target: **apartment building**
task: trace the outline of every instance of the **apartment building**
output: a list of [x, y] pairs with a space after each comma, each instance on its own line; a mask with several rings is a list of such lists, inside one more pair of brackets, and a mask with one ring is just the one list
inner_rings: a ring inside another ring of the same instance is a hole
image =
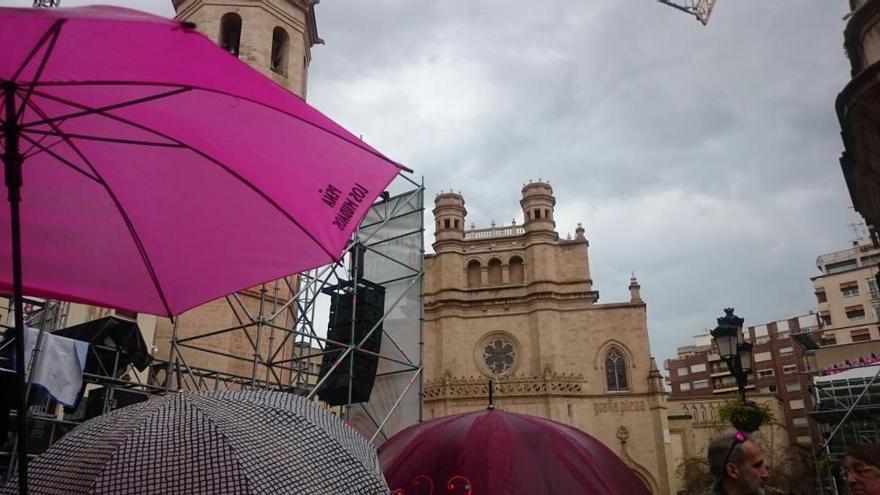
[[878, 263], [880, 263], [880, 248], [867, 244], [856, 244], [847, 249], [818, 256], [816, 264], [821, 274], [811, 278], [816, 296], [822, 331], [817, 343], [822, 347], [870, 341], [880, 339], [880, 328], [877, 321], [880, 316], [880, 293], [878, 293]]
[[[809, 445], [813, 440], [806, 412], [812, 405], [808, 391], [809, 377], [804, 373], [809, 371], [802, 346], [794, 342], [791, 335], [819, 330], [819, 322], [816, 314], [811, 313], [795, 317], [749, 327], [743, 331], [745, 339], [753, 343], [753, 371], [750, 375], [746, 391], [756, 395], [776, 394], [780, 401], [783, 418], [779, 418], [786, 427], [791, 444]], [[728, 369], [726, 364], [713, 349], [711, 336], [707, 330], [694, 337], [694, 344], [679, 348], [677, 357], [666, 362], [671, 387], [670, 401], [687, 401], [701, 398], [736, 397], [738, 392], [736, 381]]]

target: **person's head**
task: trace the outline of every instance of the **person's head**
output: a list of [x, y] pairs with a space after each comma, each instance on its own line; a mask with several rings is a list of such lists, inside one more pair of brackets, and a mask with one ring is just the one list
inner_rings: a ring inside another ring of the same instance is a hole
[[763, 485], [769, 477], [761, 449], [741, 431], [731, 431], [723, 434], [710, 442], [707, 453], [711, 472], [717, 484], [721, 486], [728, 495], [764, 495]]
[[847, 480], [850, 487], [850, 492], [854, 495], [880, 495], [880, 444], [854, 444], [849, 446], [844, 462]]

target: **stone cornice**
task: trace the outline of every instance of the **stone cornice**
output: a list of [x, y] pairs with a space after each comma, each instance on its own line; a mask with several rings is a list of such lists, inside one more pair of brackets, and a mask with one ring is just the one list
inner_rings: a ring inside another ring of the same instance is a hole
[[[496, 294], [500, 291], [511, 292], [516, 291], [529, 290], [534, 287], [549, 286], [562, 288], [582, 286], [586, 284], [592, 287], [593, 279], [585, 279], [583, 280], [575, 280], [562, 282], [549, 280], [533, 280], [526, 283], [508, 283], [475, 287], [449, 288], [444, 288], [437, 291], [424, 292], [422, 297], [429, 299], [436, 296], [438, 300], [449, 299], [458, 299], [453, 294], [473, 300], [479, 298], [481, 294], [494, 294], [486, 297], [486, 299], [490, 299], [507, 296]], [[571, 291], [551, 290], [540, 290], [532, 291], [531, 293], [557, 292], [562, 294], [573, 293], [596, 292], [594, 291], [584, 291], [575, 289]], [[515, 297], [523, 297], [522, 293], [518, 292]], [[447, 294], [448, 296], [442, 297]]]
[[589, 308], [595, 310], [608, 309], [631, 308], [636, 307], [646, 307], [646, 304], [643, 300], [638, 302], [628, 302], [610, 303], [596, 304]]
[[[473, 299], [451, 297], [433, 300], [425, 300], [424, 306], [426, 311], [434, 310], [444, 307], [479, 308], [483, 307], [521, 305], [543, 300], [559, 302], [580, 301], [586, 302], [591, 304], [598, 299], [598, 291], [583, 291], [570, 293], [548, 292], [534, 292], [523, 296], [497, 297], [492, 297]], [[633, 306], [633, 304], [626, 303], [621, 305], [608, 304], [602, 307], [617, 306]], [[641, 303], [636, 305], [645, 306]]]

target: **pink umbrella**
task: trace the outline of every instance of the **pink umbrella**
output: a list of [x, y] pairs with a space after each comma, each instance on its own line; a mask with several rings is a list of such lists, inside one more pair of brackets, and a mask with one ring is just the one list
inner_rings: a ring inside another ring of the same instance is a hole
[[0, 258], [13, 260], [0, 266], [0, 290], [15, 294], [17, 337], [22, 336], [20, 294], [74, 301], [160, 315], [174, 315], [225, 294], [336, 260], [370, 205], [400, 170], [399, 166], [296, 97], [219, 48], [187, 24], [119, 7], [87, 7], [72, 9], [0, 9], [0, 117], [5, 175], [11, 209], [0, 214]]
[[526, 415], [489, 409], [445, 417], [410, 427], [385, 442], [379, 449], [379, 459], [393, 495], [455, 494], [460, 495], [608, 494], [645, 495], [650, 493], [646, 485], [620, 458], [598, 440], [575, 428], [546, 419]]

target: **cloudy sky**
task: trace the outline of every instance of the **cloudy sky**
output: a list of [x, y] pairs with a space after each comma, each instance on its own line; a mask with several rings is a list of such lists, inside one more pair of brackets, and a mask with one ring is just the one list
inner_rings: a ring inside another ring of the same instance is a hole
[[[589, 241], [592, 276], [602, 303], [628, 300], [627, 284], [632, 270], [638, 276], [647, 305], [652, 349], [660, 364], [732, 305], [750, 325], [801, 314], [816, 307], [810, 281], [818, 254], [846, 248], [855, 236], [849, 224], [856, 222], [837, 161], [842, 148], [833, 99], [848, 81], [848, 64], [842, 45], [846, 0], [720, 0], [707, 28], [683, 13], [650, 0], [580, 0], [544, 2], [504, 0], [437, 1], [431, 0], [323, 0], [317, 8], [319, 34], [327, 44], [313, 48], [308, 101], [379, 149], [424, 176], [430, 201], [439, 190], [460, 190], [467, 201], [468, 221], [480, 227], [522, 218], [518, 203], [522, 183], [539, 177], [552, 182], [557, 200], [557, 229], [564, 237], [583, 221]], [[170, 1], [61, 2], [65, 5], [115, 2], [171, 16]], [[30, 5], [31, 1], [0, 0], [0, 5]]]
[[564, 236], [583, 221], [589, 241], [592, 275], [602, 303], [628, 300], [629, 273], [637, 274], [647, 303], [652, 349], [660, 364], [732, 305], [750, 325], [801, 314], [816, 307], [810, 281], [818, 254], [846, 248], [854, 236], [848, 225], [858, 220], [851, 207], [837, 160], [842, 150], [833, 99], [848, 80], [848, 63], [841, 45], [847, 2], [720, 0], [708, 26], [652, 0], [583, 0], [543, 2], [496, 0], [460, 2], [398, 0], [324, 1], [317, 8], [319, 32], [327, 45], [314, 48], [309, 101], [388, 154], [424, 175], [430, 197], [441, 190], [460, 190], [467, 201], [468, 219], [480, 226], [522, 218], [518, 203], [522, 183], [539, 177], [551, 180], [557, 200], [557, 230]]

